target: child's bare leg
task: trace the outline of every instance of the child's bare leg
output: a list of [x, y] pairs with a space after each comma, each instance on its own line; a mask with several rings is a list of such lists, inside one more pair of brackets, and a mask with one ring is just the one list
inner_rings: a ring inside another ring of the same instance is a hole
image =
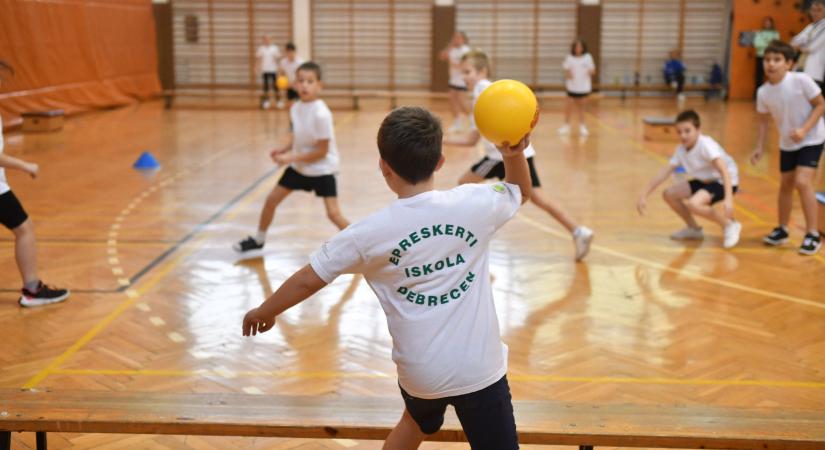
[[779, 225], [783, 226], [787, 228], [790, 218], [793, 201], [793, 193], [796, 182], [796, 172], [800, 169], [798, 168], [793, 171], [782, 172], [781, 174], [780, 189], [778, 197], [778, 203]]
[[458, 181], [459, 185], [463, 184], [474, 183], [480, 183], [484, 181], [483, 177], [471, 171], [468, 171], [462, 175]]
[[571, 117], [572, 113], [572, 109], [574, 105], [573, 99], [567, 95], [565, 103], [565, 124], [569, 124], [570, 122]]
[[341, 214], [339, 205], [336, 197], [323, 197], [324, 203], [329, 220], [335, 224], [341, 231], [350, 224], [348, 220]]
[[714, 208], [711, 204], [712, 197], [710, 193], [704, 190], [699, 190], [685, 203], [690, 212], [701, 217], [714, 221], [722, 227], [726, 226], [729, 221], [726, 217]]
[[382, 448], [385, 450], [413, 450], [418, 448], [427, 435], [422, 432], [415, 421], [405, 409], [401, 419], [389, 435]]
[[451, 110], [455, 120], [459, 120], [461, 117], [463, 108], [461, 104], [460, 91], [453, 89], [449, 89], [449, 99]]
[[38, 281], [37, 268], [36, 242], [33, 223], [30, 218], [12, 230], [15, 236], [15, 254], [17, 265], [21, 275], [24, 285], [29, 285]]
[[266, 198], [265, 203], [260, 214], [258, 231], [261, 233], [265, 233], [267, 231], [273, 220], [276, 208], [292, 191], [282, 186], [277, 185]]
[[681, 217], [686, 224], [692, 228], [700, 228], [700, 227], [683, 201], [691, 197], [690, 185], [686, 182], [680, 182], [668, 188], [663, 191], [663, 198], [668, 205]]
[[560, 205], [553, 200], [545, 196], [541, 188], [533, 187], [530, 199], [535, 205], [549, 214], [557, 221], [561, 224], [572, 234], [579, 225], [562, 209]]
[[585, 98], [581, 97], [583, 98], [578, 98], [574, 100], [576, 105], [577, 111], [578, 113], [579, 125], [583, 125], [584, 123], [585, 102]]
[[796, 172], [795, 181], [795, 187], [799, 193], [806, 224], [806, 231], [809, 233], [818, 234], [817, 211], [817, 201], [813, 181], [816, 174], [816, 169], [809, 167], [797, 167], [795, 171]]

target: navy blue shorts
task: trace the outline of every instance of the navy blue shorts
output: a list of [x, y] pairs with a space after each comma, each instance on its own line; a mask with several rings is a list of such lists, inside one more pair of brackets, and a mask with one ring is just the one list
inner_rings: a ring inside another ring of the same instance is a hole
[[780, 172], [787, 172], [792, 171], [799, 167], [810, 167], [816, 169], [823, 151], [823, 144], [818, 144], [804, 147], [793, 151], [780, 151]]
[[[704, 190], [711, 194], [711, 205], [723, 200], [725, 196], [724, 185], [716, 181], [708, 183], [694, 179], [689, 181], [691, 194], [695, 194], [699, 190]], [[731, 191], [735, 194], [738, 190], [738, 186], [733, 186]]]
[[28, 218], [28, 216], [22, 205], [12, 191], [9, 191], [0, 195], [0, 223], [10, 230], [13, 230], [23, 224]]
[[506, 375], [497, 382], [481, 390], [467, 394], [437, 399], [421, 399], [412, 396], [400, 388], [407, 410], [424, 434], [432, 434], [438, 431], [442, 426], [447, 405], [453, 405], [463, 429], [473, 450], [511, 450], [519, 448], [511, 396]]

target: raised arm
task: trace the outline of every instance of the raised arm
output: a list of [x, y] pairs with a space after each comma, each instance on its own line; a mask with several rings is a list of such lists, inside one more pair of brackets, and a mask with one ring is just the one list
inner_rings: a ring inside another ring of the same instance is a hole
[[37, 164], [28, 162], [2, 153], [0, 153], [0, 168], [5, 168], [24, 171], [29, 174], [32, 178], [36, 177], [39, 171], [39, 167]]
[[528, 134], [516, 145], [511, 147], [506, 141], [502, 146], [497, 146], [503, 157], [503, 162], [505, 169], [505, 177], [504, 181], [510, 184], [514, 184], [519, 186], [521, 193], [521, 203], [523, 204], [528, 201], [531, 195], [532, 187], [532, 182], [527, 161], [524, 155], [524, 151], [529, 145], [529, 141], [530, 135]]
[[291, 307], [308, 298], [327, 284], [317, 275], [310, 265], [306, 265], [288, 279], [268, 298], [258, 307], [248, 311], [243, 320], [242, 330], [244, 336], [254, 335], [268, 331], [274, 326], [276, 317]]

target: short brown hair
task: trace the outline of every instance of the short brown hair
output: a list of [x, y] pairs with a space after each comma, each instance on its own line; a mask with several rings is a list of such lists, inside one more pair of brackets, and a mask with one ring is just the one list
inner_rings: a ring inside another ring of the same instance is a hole
[[399, 107], [387, 115], [380, 126], [377, 136], [377, 143], [381, 158], [403, 179], [413, 185], [430, 178], [434, 172], [441, 158], [442, 152], [442, 130], [440, 121], [425, 108], [417, 107]]
[[464, 62], [469, 62], [477, 71], [486, 70], [489, 75], [490, 69], [490, 65], [488, 56], [482, 51], [478, 50], [473, 50], [463, 55], [461, 61]]
[[689, 122], [693, 124], [696, 128], [700, 128], [701, 124], [700, 118], [697, 112], [693, 110], [685, 110], [678, 114], [676, 118], [676, 123]]
[[296, 74], [301, 71], [305, 71], [314, 72], [318, 80], [321, 81], [322, 79], [322, 74], [321, 67], [316, 63], [312, 61], [308, 61], [301, 64], [296, 70]]
[[796, 52], [794, 48], [790, 45], [780, 40], [773, 40], [766, 48], [764, 52], [765, 55], [772, 53], [782, 55], [786, 61], [795, 61], [796, 57]]

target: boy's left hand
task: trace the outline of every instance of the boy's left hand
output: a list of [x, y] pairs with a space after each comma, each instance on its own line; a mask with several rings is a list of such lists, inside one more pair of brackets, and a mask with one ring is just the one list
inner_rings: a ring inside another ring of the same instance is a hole
[[274, 161], [279, 164], [286, 165], [291, 164], [293, 161], [293, 155], [291, 154], [287, 154], [283, 153], [281, 154], [277, 154], [272, 157], [273, 161]]
[[275, 323], [275, 317], [266, 317], [260, 312], [259, 308], [255, 308], [247, 312], [243, 320], [243, 336], [254, 336], [258, 333], [263, 333], [271, 329]]
[[804, 138], [805, 137], [805, 133], [803, 129], [802, 128], [799, 128], [792, 130], [790, 134], [790, 138], [795, 142], [797, 143], [801, 142]]

